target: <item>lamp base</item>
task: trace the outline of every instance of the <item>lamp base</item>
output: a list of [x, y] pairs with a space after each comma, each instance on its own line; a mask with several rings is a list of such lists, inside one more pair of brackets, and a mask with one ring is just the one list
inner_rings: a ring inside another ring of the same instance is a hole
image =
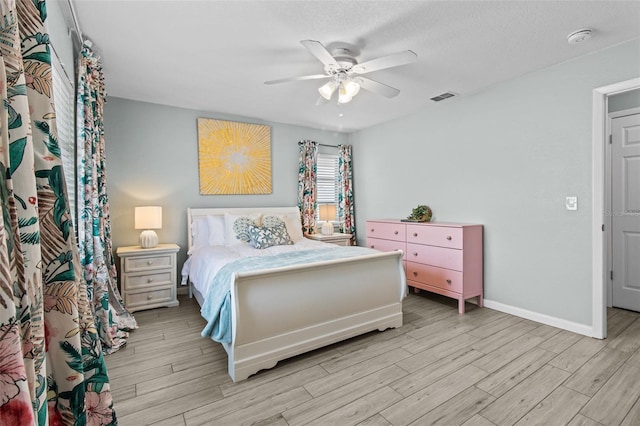
[[334, 228], [332, 223], [328, 221], [325, 221], [322, 226], [321, 230], [321, 234], [324, 235], [332, 235], [334, 232]]
[[143, 248], [152, 248], [158, 246], [158, 237], [155, 231], [151, 230], [145, 230], [141, 232], [139, 239], [140, 246]]

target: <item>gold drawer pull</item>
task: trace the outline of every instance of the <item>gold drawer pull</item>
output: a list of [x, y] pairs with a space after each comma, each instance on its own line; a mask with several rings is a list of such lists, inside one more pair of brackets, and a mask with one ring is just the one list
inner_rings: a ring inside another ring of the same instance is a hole
[[413, 233], [413, 236], [416, 237], [419, 235], [417, 233]]
[[153, 282], [153, 277], [152, 279], [151, 277], [147, 279], [148, 284], [149, 283]]
[[451, 236], [447, 236], [446, 239], [450, 241], [451, 239], [452, 241], [452, 237]]
[[447, 284], [451, 285], [452, 282], [451, 279], [448, 279], [446, 280]]
[[147, 300], [151, 300], [152, 299], [152, 295], [148, 295], [147, 298]]
[[393, 234], [398, 235], [398, 231], [397, 230], [393, 232], [395, 233]]
[[154, 263], [153, 260], [148, 260], [147, 263], [147, 265], [152, 265]]
[[418, 276], [418, 272], [414, 271], [413, 273], [414, 277], [417, 277]]

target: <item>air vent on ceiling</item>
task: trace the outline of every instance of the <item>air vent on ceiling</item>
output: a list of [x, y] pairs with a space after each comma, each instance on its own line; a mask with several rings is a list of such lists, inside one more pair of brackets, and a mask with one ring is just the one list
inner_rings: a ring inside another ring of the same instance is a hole
[[432, 101], [437, 102], [456, 96], [456, 94], [452, 92], [446, 92], [444, 93], [434, 97], [430, 98]]

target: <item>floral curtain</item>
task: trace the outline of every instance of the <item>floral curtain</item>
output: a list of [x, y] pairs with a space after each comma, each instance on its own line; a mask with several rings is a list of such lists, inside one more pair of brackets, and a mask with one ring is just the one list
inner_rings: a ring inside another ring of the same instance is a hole
[[316, 226], [315, 213], [317, 208], [316, 195], [316, 183], [317, 161], [318, 146], [316, 142], [308, 140], [298, 142], [299, 150], [298, 198], [298, 204], [301, 214], [303, 233], [306, 235], [315, 233]]
[[339, 154], [338, 173], [339, 186], [338, 203], [338, 215], [340, 226], [340, 232], [347, 233], [352, 235], [351, 240], [352, 245], [356, 245], [356, 233], [354, 209], [353, 181], [352, 160], [352, 149], [351, 145], [338, 145]]
[[101, 63], [92, 50], [90, 42], [84, 42], [80, 56], [78, 75], [78, 144], [84, 153], [79, 168], [81, 180], [78, 203], [81, 207], [78, 230], [80, 259], [83, 267], [89, 299], [92, 302], [97, 330], [105, 353], [115, 352], [127, 342], [128, 330], [138, 328], [135, 319], [126, 309], [117, 287], [118, 280], [112, 246], [106, 171], [103, 109], [106, 96], [104, 80]]
[[0, 0], [0, 55], [0, 94], [2, 101], [0, 112], [0, 423], [7, 426], [20, 425], [53, 425], [116, 424], [106, 367], [81, 271], [64, 181], [53, 108], [49, 39], [45, 29], [46, 5], [44, 0]]

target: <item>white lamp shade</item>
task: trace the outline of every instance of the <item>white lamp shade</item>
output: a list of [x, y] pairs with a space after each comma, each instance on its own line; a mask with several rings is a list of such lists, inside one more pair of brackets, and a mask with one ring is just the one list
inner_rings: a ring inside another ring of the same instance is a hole
[[349, 80], [344, 83], [343, 84], [347, 96], [352, 97], [356, 95], [359, 91], [360, 89], [360, 85], [356, 82], [352, 80]]
[[162, 207], [158, 206], [144, 206], [142, 207], [135, 207], [135, 229], [162, 229]]
[[318, 90], [320, 94], [324, 99], [329, 100], [330, 100], [337, 86], [335, 80], [334, 82], [333, 80], [328, 82], [319, 88]]
[[322, 204], [320, 205], [319, 206], [319, 216], [320, 220], [325, 221], [331, 221], [336, 219], [336, 206], [333, 204]]

